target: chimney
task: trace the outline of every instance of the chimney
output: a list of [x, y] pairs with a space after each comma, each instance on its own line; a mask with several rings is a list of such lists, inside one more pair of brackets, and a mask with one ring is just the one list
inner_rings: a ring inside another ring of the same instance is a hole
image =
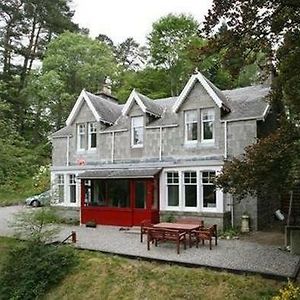
[[111, 96], [111, 88], [112, 82], [109, 76], [106, 76], [103, 87], [101, 93], [105, 94], [106, 95]]

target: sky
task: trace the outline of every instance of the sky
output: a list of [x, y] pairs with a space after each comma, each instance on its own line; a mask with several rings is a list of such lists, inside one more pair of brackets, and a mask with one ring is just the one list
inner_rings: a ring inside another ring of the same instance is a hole
[[84, 27], [90, 29], [90, 36], [94, 37], [101, 33], [106, 35], [112, 39], [115, 44], [122, 43], [127, 37], [132, 37], [142, 45], [146, 44], [146, 37], [151, 31], [152, 23], [156, 21], [161, 17], [171, 13], [179, 14], [180, 13], [191, 14], [198, 22], [202, 22], [208, 10], [212, 4], [212, 0], [154, 0], [150, 1], [146, 0], [128, 0], [124, 1], [120, 0], [73, 0], [73, 8], [75, 11], [74, 22], [78, 23], [80, 27]]

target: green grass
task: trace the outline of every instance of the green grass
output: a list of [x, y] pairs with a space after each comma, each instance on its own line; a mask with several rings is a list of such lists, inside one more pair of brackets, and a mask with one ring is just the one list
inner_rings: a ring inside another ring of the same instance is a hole
[[[45, 295], [44, 299], [50, 300], [59, 299], [63, 299], [82, 300], [87, 299], [91, 300], [96, 299], [163, 299], [212, 299], [216, 300], [221, 299], [271, 299], [283, 285], [283, 283], [272, 280], [265, 279], [259, 276], [252, 276], [236, 275], [223, 272], [217, 272], [201, 268], [188, 268], [163, 264], [153, 263], [127, 259], [94, 252], [78, 250], [79, 264], [61, 283]], [[11, 245], [17, 243], [17, 241], [9, 238], [0, 238], [0, 270], [1, 268], [1, 263]]]

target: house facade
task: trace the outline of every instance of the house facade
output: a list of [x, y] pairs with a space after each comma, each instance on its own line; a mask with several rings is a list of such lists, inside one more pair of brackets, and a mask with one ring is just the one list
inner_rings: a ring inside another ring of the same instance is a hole
[[121, 105], [110, 94], [108, 89], [103, 93], [96, 95], [83, 90], [77, 100], [66, 122], [66, 126], [52, 135], [53, 155], [51, 174], [52, 186], [56, 196], [58, 205], [80, 208], [80, 220], [83, 224], [89, 221], [94, 221], [99, 224], [107, 224], [125, 226], [139, 225], [142, 220], [149, 219], [153, 222], [158, 222], [161, 216], [168, 214], [176, 216], [194, 216], [203, 219], [206, 224], [217, 224], [221, 227], [232, 224], [238, 225], [242, 214], [246, 212], [250, 215], [252, 228], [256, 229], [266, 221], [271, 213], [269, 204], [256, 198], [248, 198], [236, 203], [230, 194], [225, 194], [214, 185], [214, 179], [221, 170], [225, 160], [242, 154], [246, 146], [255, 142], [257, 138], [266, 133], [272, 122], [272, 114], [266, 98], [269, 92], [269, 87], [261, 85], [225, 91], [221, 91], [201, 74], [193, 74], [178, 97], [153, 100], [133, 90], [125, 105]]

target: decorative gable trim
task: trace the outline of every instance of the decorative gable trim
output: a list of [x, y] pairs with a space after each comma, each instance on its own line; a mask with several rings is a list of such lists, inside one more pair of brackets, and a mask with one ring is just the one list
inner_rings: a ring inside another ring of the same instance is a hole
[[97, 121], [99, 122], [101, 118], [100, 117], [92, 103], [89, 98], [85, 91], [86, 90], [82, 90], [71, 112], [66, 121], [66, 125], [69, 126], [73, 121], [78, 113], [79, 110], [83, 102], [85, 101], [93, 114], [96, 120]]
[[133, 89], [127, 101], [122, 110], [122, 115], [125, 116], [127, 115], [131, 108], [134, 103], [135, 100], [139, 106], [144, 113], [148, 112], [146, 107], [136, 92], [135, 89]]
[[225, 105], [215, 92], [210, 86], [205, 79], [203, 75], [199, 72], [197, 74], [193, 74], [182, 91], [178, 98], [173, 107], [173, 112], [176, 113], [188, 95], [194, 85], [197, 81], [200, 82], [203, 87], [214, 101], [219, 108], [221, 108], [225, 106]]

